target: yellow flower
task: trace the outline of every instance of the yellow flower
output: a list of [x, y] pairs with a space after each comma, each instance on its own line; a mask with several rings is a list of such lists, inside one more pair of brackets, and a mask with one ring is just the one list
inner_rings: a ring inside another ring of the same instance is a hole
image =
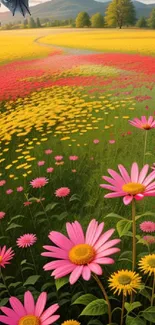
[[130, 295], [133, 293], [131, 292], [136, 292], [136, 289], [140, 288], [141, 281], [141, 277], [136, 273], [132, 271], [126, 270], [121, 270], [112, 274], [110, 278], [109, 279], [109, 286], [113, 291], [114, 289], [114, 294], [117, 293], [118, 293], [119, 296], [122, 292], [124, 296]]
[[150, 277], [153, 274], [155, 274], [155, 254], [150, 254], [146, 256], [145, 256], [140, 260], [139, 265], [140, 270], [144, 272], [144, 274], [150, 273], [149, 274]]
[[82, 323], [77, 322], [79, 321], [73, 320], [68, 320], [64, 322], [60, 325], [79, 325]]

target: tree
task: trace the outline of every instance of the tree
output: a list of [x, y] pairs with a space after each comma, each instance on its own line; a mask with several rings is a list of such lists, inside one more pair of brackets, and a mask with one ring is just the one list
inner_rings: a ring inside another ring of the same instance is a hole
[[94, 14], [91, 18], [91, 24], [93, 28], [102, 28], [104, 25], [104, 20], [103, 16], [99, 13]]
[[144, 16], [140, 18], [137, 22], [136, 26], [140, 28], [146, 28], [147, 26], [147, 22]]
[[155, 29], [155, 9], [153, 9], [151, 13], [150, 18], [148, 20], [148, 26], [153, 29]]
[[36, 20], [36, 26], [37, 28], [41, 28], [41, 26], [40, 19], [38, 17]]
[[130, 25], [134, 25], [136, 21], [136, 17], [134, 4], [133, 4], [132, 0], [112, 0], [112, 1], [108, 7], [105, 18], [106, 24], [110, 27], [114, 27], [119, 26], [119, 28], [122, 28], [123, 25], [127, 25], [126, 26]]
[[31, 17], [30, 16], [28, 27], [31, 28], [36, 28], [36, 24], [33, 18]]
[[76, 26], [77, 28], [90, 27], [91, 24], [90, 19], [90, 18], [87, 12], [80, 12], [77, 17], [76, 20]]

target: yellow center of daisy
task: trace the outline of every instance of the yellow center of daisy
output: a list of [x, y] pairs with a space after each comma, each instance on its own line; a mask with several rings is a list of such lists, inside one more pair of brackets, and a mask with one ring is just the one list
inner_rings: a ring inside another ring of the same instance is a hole
[[1, 255], [0, 256], [0, 263], [1, 263], [3, 259]]
[[144, 124], [143, 123], [142, 128], [146, 130], [150, 130], [151, 128], [152, 127], [148, 124]]
[[130, 276], [123, 274], [125, 275], [120, 275], [118, 278], [118, 282], [122, 285], [127, 285], [131, 283], [131, 279]]
[[60, 325], [79, 325], [82, 323], [77, 322], [79, 321], [73, 320], [68, 320], [64, 322]]
[[87, 244], [80, 244], [75, 246], [70, 250], [69, 254], [69, 258], [71, 262], [77, 265], [84, 265], [89, 263], [94, 259], [95, 255], [95, 251], [93, 247]]
[[142, 184], [131, 182], [129, 183], [128, 183], [122, 186], [122, 190], [127, 193], [133, 195], [140, 194], [144, 192], [145, 190], [145, 186]]
[[23, 317], [19, 320], [18, 325], [40, 325], [40, 321], [38, 317], [32, 315], [28, 315]]
[[155, 257], [150, 257], [148, 260], [148, 264], [151, 268], [155, 268]]

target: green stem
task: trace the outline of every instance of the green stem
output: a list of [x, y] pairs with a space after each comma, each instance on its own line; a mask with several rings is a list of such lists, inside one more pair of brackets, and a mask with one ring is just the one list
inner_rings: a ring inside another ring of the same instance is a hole
[[121, 320], [120, 325], [123, 325], [124, 313], [125, 301], [125, 297], [123, 293], [122, 305], [121, 318]]
[[112, 320], [111, 314], [112, 316], [111, 306], [108, 296], [104, 287], [102, 283], [96, 274], [93, 274], [93, 276], [101, 290], [106, 301], [108, 306], [108, 312], [109, 320], [109, 324], [111, 324]]
[[154, 300], [155, 288], [155, 273], [154, 271], [153, 284], [152, 291], [151, 304], [151, 308], [153, 305]]
[[5, 286], [9, 296], [10, 296], [10, 293], [7, 285], [6, 282], [4, 275], [3, 275], [1, 267], [0, 268], [0, 276]]
[[132, 225], [133, 237], [133, 241], [132, 256], [132, 268], [133, 272], [135, 270], [136, 260], [136, 222], [135, 218], [136, 212], [135, 204], [135, 200], [133, 198], [132, 203]]
[[37, 274], [37, 269], [35, 261], [31, 247], [30, 246], [30, 251], [33, 263], [36, 274]]
[[145, 134], [144, 144], [144, 148], [143, 161], [143, 166], [145, 163], [145, 158], [147, 143], [147, 138], [148, 132], [146, 129]]

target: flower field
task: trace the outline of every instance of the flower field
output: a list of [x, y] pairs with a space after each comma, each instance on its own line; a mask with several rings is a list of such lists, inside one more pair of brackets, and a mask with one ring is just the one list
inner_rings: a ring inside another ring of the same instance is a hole
[[155, 323], [155, 163], [154, 157], [155, 103], [155, 48], [153, 40], [155, 36], [154, 31], [111, 31], [72, 31], [43, 29], [34, 31], [13, 31], [0, 33], [0, 149], [0, 307], [0, 324], [21, 325], [104, 325], [146, 325]]

